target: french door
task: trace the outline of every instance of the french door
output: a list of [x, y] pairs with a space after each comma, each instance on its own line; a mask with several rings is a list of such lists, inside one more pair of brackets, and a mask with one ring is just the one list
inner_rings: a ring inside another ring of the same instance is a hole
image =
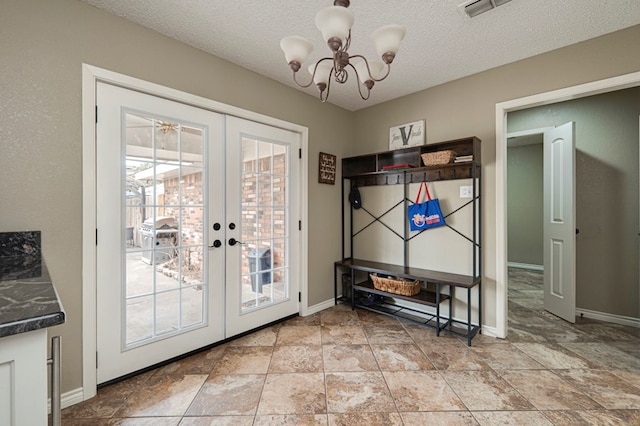
[[107, 84], [97, 83], [98, 121], [96, 125], [97, 183], [97, 382], [102, 383], [298, 312], [297, 293], [297, 235], [291, 233], [290, 221], [298, 219], [297, 176], [298, 161], [290, 161], [300, 143], [298, 134], [269, 127]]
[[232, 271], [240, 271], [240, 280], [227, 280], [226, 308], [226, 330], [229, 337], [298, 312], [299, 269], [300, 259], [298, 220], [300, 216], [300, 204], [298, 200], [300, 160], [298, 154], [300, 147], [300, 134], [233, 117], [226, 117], [227, 175], [226, 211], [227, 217], [227, 268]]

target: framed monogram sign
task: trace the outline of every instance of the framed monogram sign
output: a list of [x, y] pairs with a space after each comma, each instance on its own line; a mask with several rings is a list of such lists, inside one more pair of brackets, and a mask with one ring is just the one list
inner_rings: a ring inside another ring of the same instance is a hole
[[425, 120], [419, 120], [414, 122], [404, 124], [396, 126], [390, 127], [389, 142], [389, 147], [391, 150], [413, 146], [425, 145]]

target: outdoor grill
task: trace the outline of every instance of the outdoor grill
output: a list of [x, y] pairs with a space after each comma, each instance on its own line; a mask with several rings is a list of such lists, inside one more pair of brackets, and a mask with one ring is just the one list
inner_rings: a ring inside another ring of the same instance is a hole
[[143, 250], [141, 258], [144, 263], [153, 264], [155, 258], [155, 264], [161, 264], [171, 259], [175, 254], [175, 248], [177, 241], [177, 236], [178, 230], [173, 217], [157, 217], [145, 220], [140, 228], [141, 242]]

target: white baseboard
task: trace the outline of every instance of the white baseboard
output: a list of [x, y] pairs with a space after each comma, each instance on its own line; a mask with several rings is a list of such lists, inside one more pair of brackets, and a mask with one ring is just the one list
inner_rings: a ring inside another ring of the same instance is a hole
[[576, 315], [581, 316], [592, 319], [623, 325], [633, 327], [640, 328], [640, 318], [636, 318], [595, 311], [584, 309], [576, 308]]
[[300, 316], [308, 316], [326, 309], [330, 308], [335, 305], [335, 301], [333, 297], [331, 299], [309, 307], [307, 308], [305, 313]]
[[513, 262], [509, 262], [508, 261], [507, 266], [512, 268], [525, 269], [533, 270], [542, 271], [544, 270], [544, 266], [542, 265]]
[[497, 332], [497, 328], [489, 326], [483, 325], [481, 329], [482, 335], [499, 339], [500, 338]]
[[[66, 392], [61, 395], [61, 408], [63, 409], [76, 404], [84, 401], [84, 392], [82, 387]], [[48, 404], [48, 413], [51, 414], [51, 400], [49, 397]]]

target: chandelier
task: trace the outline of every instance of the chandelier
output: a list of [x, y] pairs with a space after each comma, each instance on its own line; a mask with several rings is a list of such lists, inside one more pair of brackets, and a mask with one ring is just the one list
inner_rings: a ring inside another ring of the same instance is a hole
[[300, 83], [297, 79], [297, 73], [313, 49], [313, 44], [301, 36], [291, 36], [283, 38], [280, 43], [280, 47], [284, 51], [286, 60], [293, 72], [294, 82], [299, 86], [305, 88], [315, 83], [320, 92], [319, 96], [321, 101], [325, 102], [328, 98], [332, 79], [341, 84], [347, 82], [349, 67], [356, 75], [359, 94], [363, 100], [367, 100], [375, 83], [383, 80], [390, 74], [390, 67], [399, 48], [400, 43], [405, 34], [405, 28], [399, 25], [387, 25], [379, 28], [371, 34], [371, 39], [382, 62], [377, 60], [370, 61], [361, 55], [350, 55], [348, 51], [351, 41], [351, 30], [354, 20], [353, 14], [347, 9], [350, 4], [350, 0], [335, 0], [334, 5], [321, 10], [316, 14], [315, 23], [323, 38], [332, 52], [332, 56], [323, 58], [308, 67], [311, 78], [308, 84]]

